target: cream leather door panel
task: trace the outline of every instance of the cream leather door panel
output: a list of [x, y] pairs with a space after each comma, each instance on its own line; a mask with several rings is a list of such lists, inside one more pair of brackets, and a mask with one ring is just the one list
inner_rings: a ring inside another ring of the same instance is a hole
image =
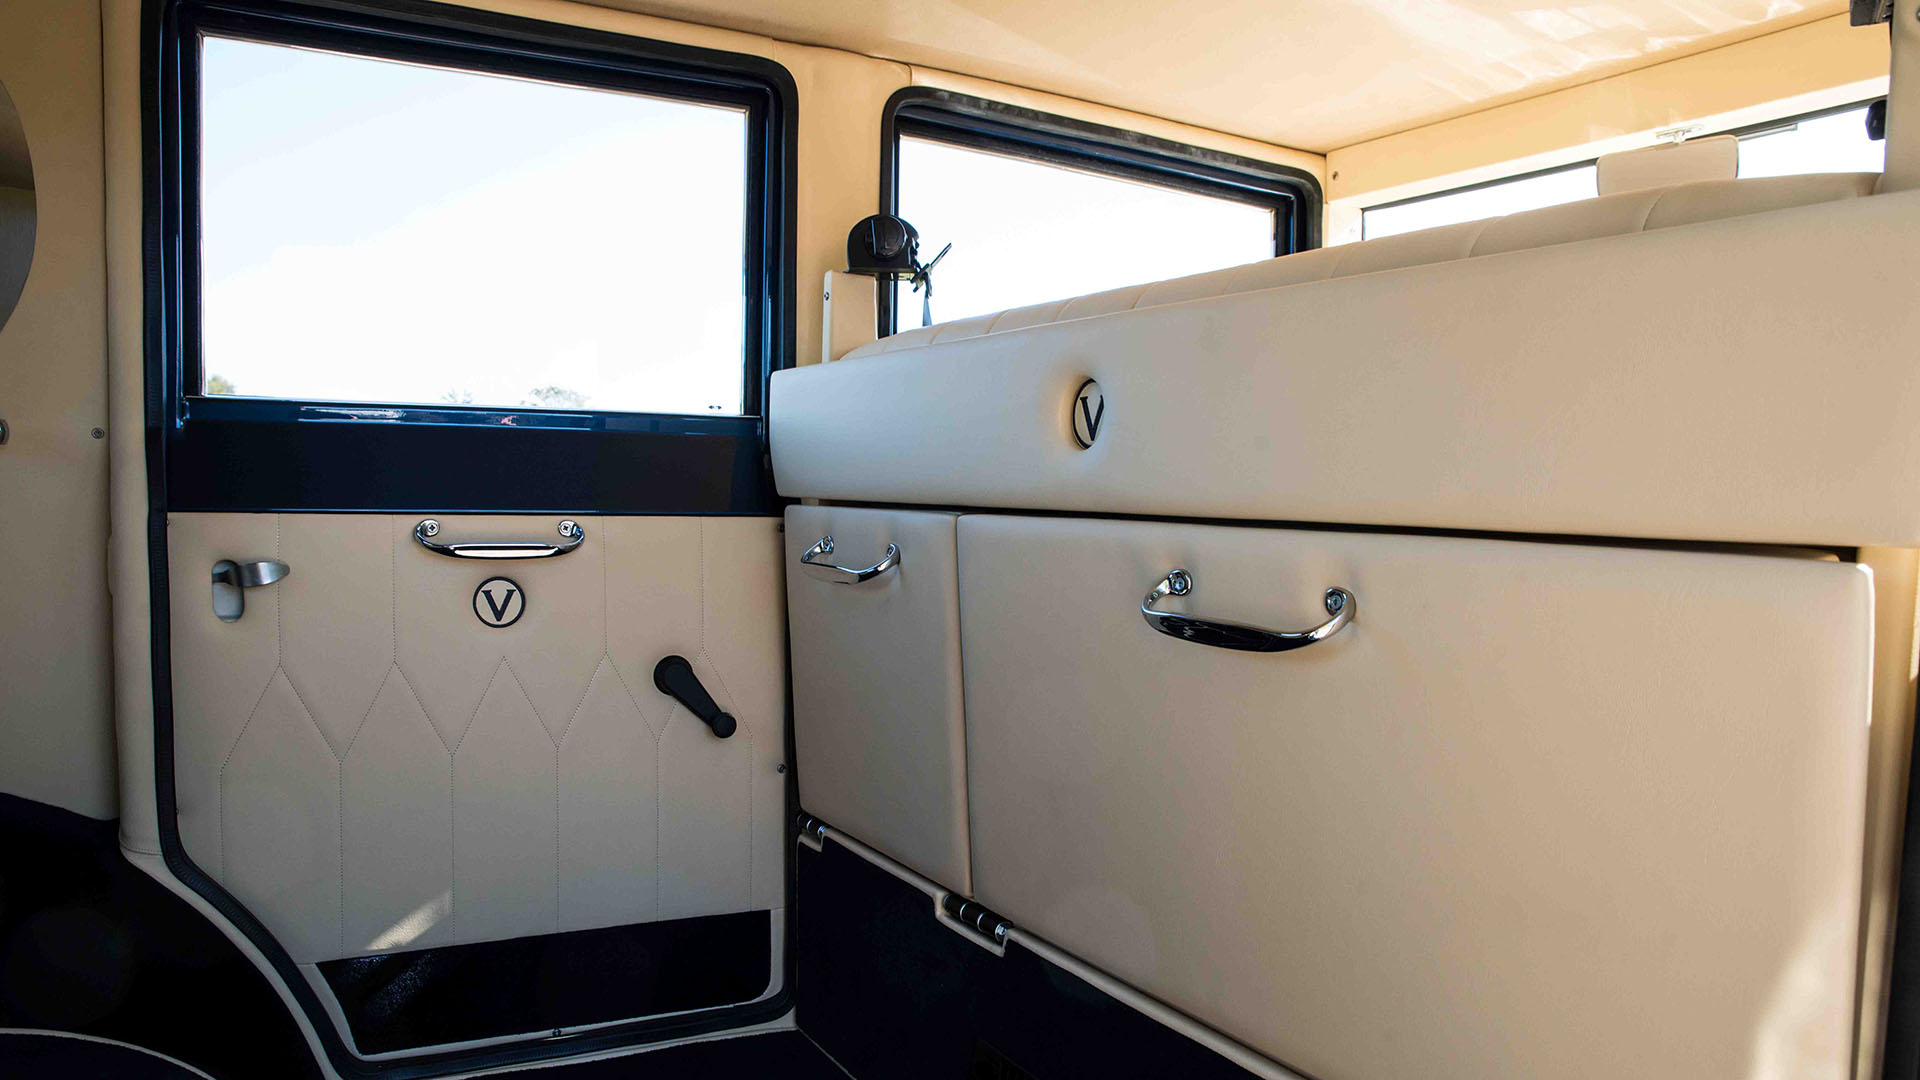
[[[565, 557], [520, 561], [451, 559], [427, 552], [412, 536], [421, 515], [177, 513], [169, 521], [175, 784], [181, 840], [192, 859], [258, 916], [298, 963], [783, 906], [783, 615], [775, 518], [581, 517], [587, 540]], [[682, 654], [739, 728], [724, 741], [653, 685], [655, 663]], [[210, 607], [209, 568], [220, 559], [285, 561], [291, 573], [276, 584], [246, 590], [243, 617], [224, 623]], [[533, 540], [552, 536], [559, 516], [440, 517], [447, 540]], [[502, 629], [481, 620], [475, 588], [499, 574], [522, 590], [520, 616]]]
[[[1293, 1068], [1323, 1080], [1664, 1076], [1696, 1079], [1847, 1076], [1851, 1034], [1871, 643], [1871, 576], [1856, 566], [1814, 559], [1433, 537], [966, 515], [958, 528], [975, 895], [1014, 922]], [[1352, 622], [1324, 640], [1281, 654], [1231, 651], [1156, 632], [1141, 616], [1142, 595], [1174, 568], [1191, 571], [1192, 590], [1156, 608], [1292, 631], [1325, 623], [1324, 590], [1343, 586], [1356, 598]]]
[[[970, 890], [954, 514], [793, 505], [786, 512], [787, 583], [791, 630], [796, 753], [802, 807], [943, 885], [964, 893]], [[891, 548], [898, 564], [862, 582], [833, 571], [802, 565], [812, 546], [832, 536], [835, 550], [811, 558], [861, 571], [879, 563]]]

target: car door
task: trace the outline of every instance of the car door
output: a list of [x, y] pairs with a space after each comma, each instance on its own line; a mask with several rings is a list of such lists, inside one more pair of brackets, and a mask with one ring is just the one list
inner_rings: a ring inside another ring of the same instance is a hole
[[168, 868], [238, 929], [289, 987], [339, 1073], [464, 1067], [628, 1044], [770, 1019], [784, 1011], [786, 684], [778, 507], [764, 463], [764, 381], [792, 352], [789, 256], [791, 83], [771, 62], [508, 19], [362, 15], [181, 0], [165, 7], [148, 102], [161, 182], [149, 191], [149, 476], [159, 828]]

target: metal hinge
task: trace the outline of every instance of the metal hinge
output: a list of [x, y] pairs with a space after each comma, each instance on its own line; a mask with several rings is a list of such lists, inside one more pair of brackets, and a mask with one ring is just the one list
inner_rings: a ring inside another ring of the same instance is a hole
[[946, 920], [980, 938], [991, 948], [997, 951], [1003, 950], [1013, 925], [1010, 922], [976, 901], [948, 892], [940, 898], [939, 907]]
[[817, 852], [821, 851], [828, 828], [827, 823], [803, 812], [795, 817], [799, 842]]

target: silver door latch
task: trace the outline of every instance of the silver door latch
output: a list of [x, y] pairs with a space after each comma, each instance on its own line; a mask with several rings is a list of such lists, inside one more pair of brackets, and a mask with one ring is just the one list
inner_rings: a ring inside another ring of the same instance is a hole
[[273, 559], [240, 563], [233, 560], [219, 560], [212, 568], [212, 602], [214, 613], [223, 622], [237, 622], [244, 613], [244, 590], [273, 584], [291, 573], [288, 564]]

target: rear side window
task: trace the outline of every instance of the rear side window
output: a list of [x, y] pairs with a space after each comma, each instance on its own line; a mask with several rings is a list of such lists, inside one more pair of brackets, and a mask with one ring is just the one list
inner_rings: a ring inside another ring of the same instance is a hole
[[1885, 166], [1885, 141], [1870, 139], [1866, 128], [1867, 106], [1863, 105], [1832, 113], [1794, 119], [1740, 134], [1739, 176], [1756, 177], [1825, 172], [1881, 172]]
[[[1884, 170], [1885, 143], [1869, 138], [1866, 125], [1867, 105], [1862, 104], [1727, 132], [1739, 138], [1737, 176], [1744, 178], [1839, 172], [1876, 172]], [[1424, 229], [1497, 217], [1598, 196], [1595, 165], [1585, 163], [1366, 208], [1362, 215], [1362, 239], [1375, 239]]]
[[[1020, 306], [1257, 261], [1277, 255], [1275, 207], [1174, 188], [1145, 181], [923, 138], [905, 137], [899, 141], [899, 213], [921, 233], [924, 257], [931, 258], [949, 241], [955, 246], [935, 270], [936, 291], [930, 302], [932, 318], [942, 322]], [[924, 299], [903, 284], [896, 293], [901, 327], [919, 325]]]
[[790, 74], [769, 59], [440, 4], [366, 6], [241, 0], [168, 0], [153, 7], [163, 31], [149, 43], [147, 132], [156, 182], [146, 188], [149, 423], [165, 437], [154, 463], [170, 510], [549, 510], [692, 514], [778, 512], [765, 454], [765, 406], [770, 373], [794, 362], [794, 165], [798, 101]]
[[212, 36], [201, 43], [201, 293], [203, 394], [295, 400], [739, 416], [746, 408], [748, 114], [744, 108]]
[[1363, 239], [1372, 240], [1414, 231], [1505, 215], [1592, 198], [1597, 195], [1596, 166], [1585, 164], [1363, 210]]
[[923, 262], [952, 247], [933, 269], [931, 300], [905, 283], [881, 292], [881, 333], [1257, 261], [1314, 246], [1320, 193], [1311, 177], [1299, 170], [945, 91], [916, 87], [896, 93], [883, 116], [882, 210], [905, 218], [918, 231]]

